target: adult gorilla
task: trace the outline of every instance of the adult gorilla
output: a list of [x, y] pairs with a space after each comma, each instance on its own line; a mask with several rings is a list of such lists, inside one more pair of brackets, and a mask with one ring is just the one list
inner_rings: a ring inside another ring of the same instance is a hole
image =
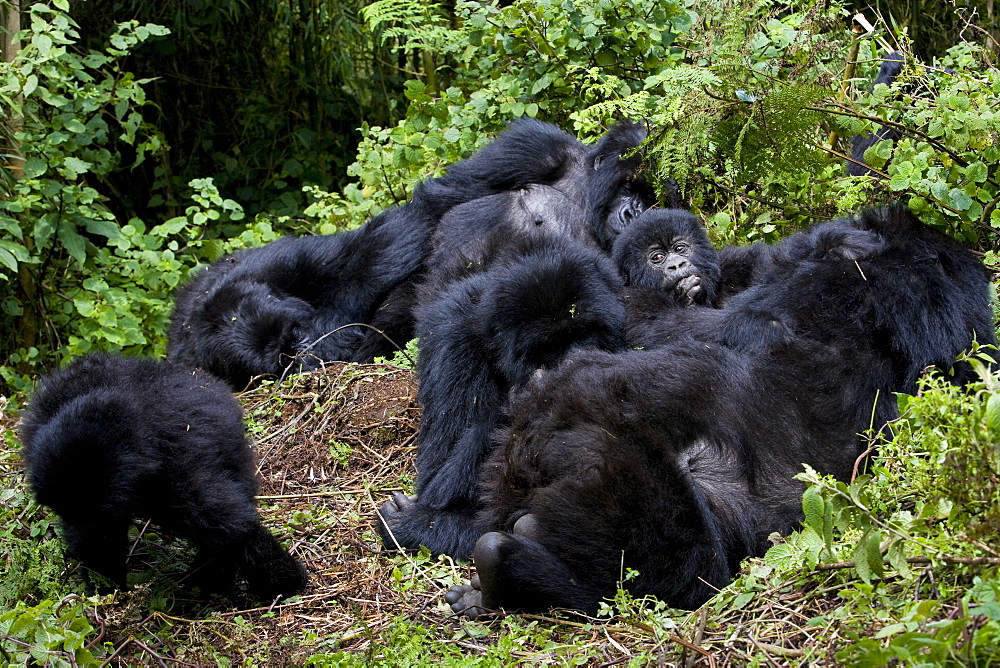
[[490, 436], [503, 421], [510, 390], [523, 387], [538, 369], [556, 367], [572, 349], [591, 348], [616, 351], [624, 349], [625, 314], [617, 295], [622, 285], [610, 260], [597, 250], [572, 239], [531, 231], [505, 242], [488, 270], [454, 282], [423, 312], [418, 329], [421, 346], [419, 361], [420, 388], [418, 397], [423, 409], [417, 456], [417, 497], [398, 493], [381, 507], [376, 523], [386, 547], [417, 548], [423, 544], [433, 552], [467, 559], [482, 532], [474, 520], [479, 507], [479, 470], [494, 446]]
[[[517, 121], [480, 153], [490, 150], [488, 156], [501, 156], [516, 149], [523, 154], [525, 146], [542, 145], [554, 147], [548, 159], [560, 158], [561, 165], [549, 171], [547, 180], [537, 180], [512, 189], [455, 206], [444, 215], [434, 235], [427, 279], [420, 288], [421, 304], [429, 304], [450, 283], [487, 269], [507, 243], [530, 232], [540, 232], [576, 239], [610, 253], [615, 240], [639, 214], [656, 204], [654, 189], [640, 176], [641, 154], [627, 156], [644, 141], [647, 132], [642, 124], [625, 121], [616, 125], [593, 147], [589, 148], [555, 126], [528, 118]], [[478, 154], [469, 160], [480, 160]]]
[[539, 137], [562, 138], [564, 165], [551, 173], [561, 175], [553, 181], [483, 198], [453, 208], [443, 218], [434, 238], [427, 279], [420, 289], [417, 332], [421, 342], [419, 399], [424, 409], [418, 444], [416, 497], [397, 494], [383, 505], [375, 522], [387, 548], [427, 546], [432, 552], [467, 558], [481, 532], [472, 520], [478, 509], [478, 472], [493, 446], [489, 436], [502, 421], [510, 390], [521, 386], [536, 369], [553, 367], [572, 349], [591, 346], [611, 351], [623, 348], [624, 311], [617, 297], [622, 285], [606, 255], [614, 240], [655, 200], [650, 186], [638, 178], [640, 156], [622, 157], [640, 145], [646, 134], [642, 124], [619, 123], [590, 151], [554, 126], [523, 118], [486, 148], [501, 155], [505, 147], [539, 143]]
[[[640, 126], [622, 125], [590, 152], [579, 141], [552, 125], [524, 118], [468, 159], [451, 166], [445, 175], [420, 184], [407, 204], [387, 210], [358, 229], [335, 235], [280, 239], [265, 246], [236, 253], [211, 265], [178, 291], [168, 337], [168, 359], [183, 365], [202, 368], [226, 380], [235, 390], [245, 387], [255, 375], [280, 373], [292, 364], [310, 369], [332, 360], [369, 362], [376, 356], [388, 354], [413, 337], [417, 284], [422, 282], [425, 266], [433, 266], [444, 281], [428, 291], [434, 295], [472, 262], [464, 251], [491, 237], [516, 235], [542, 221], [546, 230], [577, 226], [584, 237], [585, 214], [599, 212], [609, 229], [625, 225], [642, 208], [652, 203], [649, 187], [634, 180], [639, 158], [623, 161], [616, 159], [624, 145], [637, 145], [645, 135]], [[448, 211], [474, 199], [476, 203], [448, 218], [431, 242], [439, 221]], [[592, 223], [595, 238], [612, 233]]]
[[[928, 365], [946, 369], [973, 340], [994, 344], [988, 273], [971, 253], [918, 221], [904, 209], [891, 209], [824, 224], [790, 242], [800, 246], [797, 263], [778, 268], [724, 309], [727, 322], [775, 323], [794, 336], [754, 342], [751, 352], [684, 336], [658, 349], [611, 354], [596, 351], [574, 355], [555, 371], [543, 373], [512, 401], [511, 421], [486, 469], [483, 526], [499, 530], [481, 536], [474, 551], [479, 580], [446, 595], [455, 610], [473, 616], [497, 607], [533, 610], [562, 607], [595, 613], [602, 598], [612, 596], [623, 569], [635, 569], [640, 575], [624, 584], [635, 596], [653, 594], [672, 606], [693, 609], [730, 581], [743, 557], [764, 553], [770, 532], [791, 532], [801, 519], [801, 484], [791, 478], [805, 464], [847, 481], [866, 444], [857, 434], [896, 417], [895, 392], [914, 392], [916, 379]], [[968, 369], [958, 369], [957, 380], [967, 379]]]
[[[227, 381], [236, 390], [244, 388], [255, 375], [280, 373], [292, 363], [311, 369], [331, 360], [370, 362], [374, 356], [390, 353], [396, 344], [405, 345], [412, 333], [412, 305], [407, 302], [406, 285], [421, 270], [435, 222], [435, 209], [422, 197], [419, 188], [412, 201], [405, 206], [387, 210], [356, 230], [334, 235], [286, 238], [223, 258], [200, 273], [177, 293], [168, 336], [168, 359], [189, 368], [201, 368]], [[377, 331], [355, 323], [370, 323]]]

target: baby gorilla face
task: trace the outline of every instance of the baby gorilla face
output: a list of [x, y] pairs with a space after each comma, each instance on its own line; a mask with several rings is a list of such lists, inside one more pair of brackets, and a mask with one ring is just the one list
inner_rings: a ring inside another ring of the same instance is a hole
[[686, 238], [675, 238], [668, 240], [670, 246], [666, 248], [659, 243], [653, 243], [647, 250], [646, 263], [654, 273], [658, 272], [662, 277], [659, 288], [663, 291], [672, 291], [679, 303], [686, 306], [694, 303], [698, 296], [703, 293], [702, 280], [697, 267], [691, 261], [689, 257], [692, 245]]
[[616, 240], [612, 255], [628, 286], [672, 295], [680, 306], [712, 303], [719, 278], [718, 256], [699, 220], [689, 212], [675, 209], [654, 209], [643, 213]]

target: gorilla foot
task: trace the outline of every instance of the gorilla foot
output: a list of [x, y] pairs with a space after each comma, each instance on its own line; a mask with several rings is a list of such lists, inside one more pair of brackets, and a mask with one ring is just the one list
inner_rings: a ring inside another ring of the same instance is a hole
[[[476, 544], [473, 556], [477, 571], [468, 585], [455, 585], [446, 593], [445, 598], [455, 612], [471, 619], [493, 612], [499, 607], [497, 603], [497, 582], [505, 551], [518, 548], [516, 539], [504, 533], [498, 532], [490, 532], [480, 537]], [[533, 529], [536, 523], [533, 516], [525, 515], [516, 523], [526, 530]]]
[[453, 585], [445, 595], [445, 599], [455, 613], [471, 619], [476, 619], [482, 615], [495, 613], [496, 612], [483, 606], [480, 577], [476, 575], [471, 578], [469, 585]]
[[477, 539], [482, 533], [475, 520], [476, 508], [441, 510], [421, 504], [417, 495], [409, 496], [396, 492], [391, 499], [385, 502], [376, 514], [375, 524], [383, 544], [387, 550], [417, 550], [424, 545], [434, 555], [444, 554], [460, 559], [469, 559]]

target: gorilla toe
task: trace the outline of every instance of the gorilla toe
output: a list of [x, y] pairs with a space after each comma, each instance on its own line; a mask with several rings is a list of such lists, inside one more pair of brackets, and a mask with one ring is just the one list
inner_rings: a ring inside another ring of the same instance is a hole
[[452, 586], [445, 595], [445, 599], [455, 613], [471, 619], [477, 619], [480, 615], [491, 614], [495, 612], [483, 606], [479, 575], [472, 578], [469, 584]]

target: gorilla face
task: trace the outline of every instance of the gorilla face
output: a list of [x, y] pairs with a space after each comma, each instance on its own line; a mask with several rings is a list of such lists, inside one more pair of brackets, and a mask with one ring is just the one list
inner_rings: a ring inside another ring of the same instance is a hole
[[692, 248], [691, 242], [684, 236], [665, 240], [670, 244], [667, 248], [656, 241], [647, 248], [646, 263], [654, 273], [659, 272], [662, 276], [660, 288], [665, 291], [672, 290], [680, 302], [691, 305], [703, 291], [701, 277], [697, 274], [698, 269], [689, 259]]
[[632, 188], [628, 188], [616, 197], [606, 222], [606, 228], [615, 238], [619, 235], [656, 200], [645, 192], [635, 192]]
[[673, 294], [680, 306], [710, 303], [714, 298], [720, 274], [718, 257], [698, 219], [688, 212], [674, 209], [657, 209], [643, 213], [616, 240], [613, 250], [614, 259], [628, 286]]

